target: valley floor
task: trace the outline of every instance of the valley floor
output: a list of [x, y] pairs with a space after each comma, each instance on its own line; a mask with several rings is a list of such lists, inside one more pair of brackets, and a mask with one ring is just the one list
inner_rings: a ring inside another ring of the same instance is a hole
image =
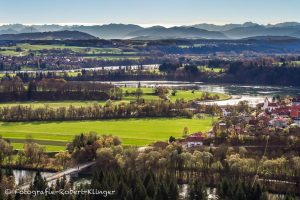
[[201, 131], [209, 131], [212, 127], [212, 118], [206, 117], [203, 119], [170, 118], [155, 118], [133, 119], [108, 120], [86, 121], [47, 122], [20, 122], [16, 123], [10, 122], [0, 122], [0, 135], [5, 138], [9, 138], [12, 142], [15, 148], [22, 149], [23, 143], [28, 137], [32, 137], [36, 142], [46, 146], [46, 151], [59, 151], [65, 149], [65, 145], [73, 139], [76, 134], [91, 132], [96, 132], [101, 135], [103, 134], [117, 136], [119, 137], [124, 145], [143, 146], [159, 141], [168, 141], [169, 137], [173, 136], [177, 138], [182, 136], [184, 127], [188, 127], [190, 134]]

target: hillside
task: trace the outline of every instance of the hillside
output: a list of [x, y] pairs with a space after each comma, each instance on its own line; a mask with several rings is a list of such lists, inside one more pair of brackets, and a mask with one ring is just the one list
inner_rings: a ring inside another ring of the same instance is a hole
[[127, 35], [127, 38], [150, 39], [154, 40], [155, 39], [206, 39], [223, 39], [228, 38], [222, 33], [213, 31], [209, 31], [192, 27], [177, 27], [167, 28], [159, 26], [148, 28], [145, 29], [133, 32]]
[[122, 39], [128, 34], [131, 32], [140, 30], [144, 29], [142, 27], [135, 25], [127, 24], [129, 25], [121, 24], [107, 24], [109, 25], [95, 26], [74, 26], [66, 28], [63, 29], [68, 30], [73, 30], [87, 33], [94, 36], [104, 39]]
[[97, 38], [93, 36], [86, 33], [81, 32], [77, 31], [57, 31], [53, 32], [38, 32], [30, 33], [10, 34], [4, 34], [0, 35], [0, 40], [84, 40], [97, 39]]

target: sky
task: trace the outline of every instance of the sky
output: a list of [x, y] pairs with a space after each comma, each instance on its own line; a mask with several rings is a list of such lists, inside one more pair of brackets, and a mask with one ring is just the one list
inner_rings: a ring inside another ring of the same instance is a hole
[[224, 24], [231, 23], [242, 23], [250, 21], [262, 24], [272, 24], [282, 22], [300, 22], [300, 0], [0, 0], [0, 24], [20, 23], [25, 24], [104, 24], [114, 23], [137, 24], [145, 26], [158, 25], [170, 26], [177, 25], [188, 25], [202, 23]]

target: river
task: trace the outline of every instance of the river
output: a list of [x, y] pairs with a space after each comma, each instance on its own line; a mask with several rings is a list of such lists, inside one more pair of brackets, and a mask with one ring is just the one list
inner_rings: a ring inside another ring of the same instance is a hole
[[[13, 170], [14, 178], [15, 176], [15, 182], [17, 186], [20, 183], [27, 183], [33, 181], [34, 178], [37, 172], [32, 170]], [[91, 177], [87, 176], [79, 176], [78, 178], [72, 179], [73, 183], [75, 187], [81, 185], [79, 184], [84, 184], [92, 182], [91, 181]], [[43, 177], [47, 177], [52, 175], [55, 173], [51, 172], [41, 172], [41, 174]], [[70, 179], [70, 176], [68, 175], [67, 174], [66, 178], [69, 182]], [[48, 183], [50, 185], [53, 183], [55, 183], [55, 181], [52, 181]]]
[[232, 96], [232, 98], [228, 100], [221, 101], [205, 102], [210, 104], [227, 105], [233, 105], [238, 103], [238, 102], [247, 100], [250, 105], [255, 105], [262, 102], [266, 97], [271, 98], [278, 95], [281, 96], [300, 96], [300, 87], [286, 86], [266, 86], [248, 85], [226, 84], [210, 84], [199, 82], [193, 82], [171, 81], [121, 81], [117, 82], [108, 82], [118, 86], [137, 87], [140, 82], [141, 86], [147, 87], [151, 87], [164, 86], [172, 88], [196, 88], [202, 91], [222, 93], [228, 94]]

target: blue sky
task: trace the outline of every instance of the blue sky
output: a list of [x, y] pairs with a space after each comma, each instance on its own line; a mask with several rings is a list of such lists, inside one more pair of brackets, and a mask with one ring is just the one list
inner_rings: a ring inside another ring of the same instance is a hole
[[300, 0], [0, 0], [0, 24], [13, 23], [38, 24], [52, 23], [69, 24], [97, 24], [120, 23], [131, 23], [145, 25], [161, 24], [162, 25], [178, 25], [202, 23], [203, 22], [220, 24], [231, 23], [240, 23], [250, 21], [266, 24], [288, 21], [295, 21], [300, 22]]

